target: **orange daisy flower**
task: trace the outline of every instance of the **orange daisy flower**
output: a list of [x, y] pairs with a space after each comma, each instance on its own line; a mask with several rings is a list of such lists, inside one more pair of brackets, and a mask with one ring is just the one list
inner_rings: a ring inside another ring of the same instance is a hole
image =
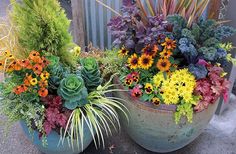
[[165, 38], [165, 42], [160, 45], [164, 46], [166, 49], [171, 50], [172, 50], [176, 48], [176, 41], [173, 40], [168, 38]]
[[33, 70], [36, 75], [40, 75], [42, 73], [43, 67], [41, 65], [37, 64], [36, 63], [33, 67]]
[[32, 67], [29, 60], [27, 59], [25, 60], [21, 60], [19, 63], [22, 67], [28, 69], [32, 69]]
[[138, 62], [139, 60], [137, 54], [133, 54], [133, 56], [132, 54], [130, 58], [128, 58], [128, 63], [131, 69], [137, 69], [138, 67]]
[[41, 63], [42, 61], [41, 57], [40, 56], [39, 52], [35, 51], [32, 51], [29, 56], [29, 59], [36, 63]]
[[153, 57], [155, 57], [158, 51], [158, 47], [159, 46], [155, 45], [152, 47], [151, 45], [147, 45], [146, 47], [142, 49], [142, 51], [143, 53]]
[[43, 68], [49, 65], [50, 61], [49, 63], [49, 60], [48, 60], [44, 57], [41, 58], [41, 63], [39, 64], [41, 64]]
[[46, 97], [48, 94], [48, 90], [45, 88], [41, 88], [38, 92], [39, 96], [42, 97]]
[[32, 79], [32, 75], [28, 75], [28, 73], [24, 79], [24, 83], [26, 86], [30, 86], [31, 84], [31, 82], [30, 82], [33, 78]]
[[46, 80], [40, 80], [39, 82], [39, 86], [42, 88], [44, 88], [48, 86], [48, 81]]
[[164, 49], [160, 54], [161, 57], [164, 58], [170, 58], [171, 57], [173, 53], [169, 50]]
[[170, 68], [171, 64], [169, 60], [165, 58], [161, 59], [159, 59], [156, 66], [157, 66], [157, 68], [161, 71], [168, 71]]
[[22, 85], [16, 87], [13, 91], [15, 94], [19, 95], [24, 92], [28, 90], [28, 87], [26, 85], [22, 84]]
[[14, 60], [14, 62], [13, 60], [9, 66], [9, 69], [10, 67], [13, 72], [13, 70], [17, 71], [20, 71], [22, 68], [18, 60]]
[[148, 69], [152, 66], [153, 62], [154, 62], [152, 57], [148, 55], [144, 54], [139, 58], [138, 64], [139, 63], [140, 68], [144, 69]]

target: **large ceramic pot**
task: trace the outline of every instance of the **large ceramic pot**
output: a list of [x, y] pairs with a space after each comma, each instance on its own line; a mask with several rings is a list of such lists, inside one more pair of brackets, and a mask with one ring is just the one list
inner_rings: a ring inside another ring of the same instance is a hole
[[[131, 138], [137, 143], [144, 148], [151, 151], [163, 153], [170, 152], [180, 149], [187, 145], [199, 136], [204, 129], [212, 118], [217, 108], [218, 102], [214, 104], [209, 106], [209, 108], [199, 113], [194, 113], [192, 123], [188, 123], [186, 119], [182, 118], [181, 122], [178, 124], [175, 123], [174, 118], [174, 112], [176, 107], [174, 106], [161, 105], [157, 107], [147, 102], [142, 102], [132, 97], [126, 92], [121, 91], [113, 94], [117, 97], [124, 99], [123, 103], [128, 109], [130, 113], [129, 116], [129, 124], [125, 121], [128, 121], [121, 115], [121, 119], [123, 127]], [[122, 85], [115, 88], [123, 89]], [[114, 82], [119, 83], [117, 78]]]
[[[32, 133], [30, 133], [28, 128], [25, 122], [21, 121], [20, 123], [23, 130], [27, 137], [42, 153], [49, 154], [77, 154], [81, 152], [86, 148], [87, 148], [90, 143], [92, 142], [92, 138], [91, 134], [87, 125], [84, 125], [84, 138], [83, 149], [81, 148], [77, 148], [77, 144], [75, 140], [74, 143], [74, 145], [76, 145], [74, 149], [73, 150], [69, 144], [68, 143], [66, 138], [63, 144], [58, 144], [60, 140], [60, 136], [57, 132], [53, 131], [47, 136], [47, 146], [43, 146], [42, 144], [42, 140], [39, 139], [39, 132], [35, 131]], [[80, 143], [79, 144], [80, 146]]]

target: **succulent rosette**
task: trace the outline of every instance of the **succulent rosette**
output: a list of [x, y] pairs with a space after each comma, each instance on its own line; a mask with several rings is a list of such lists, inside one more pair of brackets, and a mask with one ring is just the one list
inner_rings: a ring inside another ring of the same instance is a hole
[[88, 103], [87, 98], [88, 94], [87, 89], [85, 86], [84, 82], [82, 78], [74, 74], [70, 74], [60, 82], [60, 85], [57, 92], [65, 101], [64, 106], [69, 109], [72, 110], [76, 108], [77, 107], [81, 107]]
[[80, 64], [82, 65], [81, 74], [81, 75], [85, 82], [85, 84], [89, 91], [91, 91], [99, 86], [101, 83], [102, 82], [101, 75], [97, 61], [93, 58], [85, 58], [80, 60]]

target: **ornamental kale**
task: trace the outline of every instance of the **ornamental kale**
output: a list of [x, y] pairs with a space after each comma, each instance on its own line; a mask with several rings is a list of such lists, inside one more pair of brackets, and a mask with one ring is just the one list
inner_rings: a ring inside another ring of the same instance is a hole
[[72, 110], [76, 108], [77, 107], [81, 107], [88, 103], [87, 98], [88, 94], [87, 89], [85, 86], [84, 82], [82, 78], [74, 74], [70, 74], [60, 82], [60, 85], [57, 91], [58, 95], [62, 97], [65, 101], [64, 106], [69, 109]]
[[219, 46], [222, 41], [223, 38], [226, 38], [232, 35], [236, 32], [236, 30], [231, 27], [222, 25], [218, 25], [218, 23], [214, 20], [203, 20], [201, 19], [190, 27], [187, 26], [187, 22], [182, 16], [178, 15], [172, 15], [174, 16], [169, 16], [167, 19], [169, 23], [173, 26], [173, 32], [174, 38], [178, 40], [178, 49], [181, 54], [186, 58], [182, 61], [183, 65], [196, 64], [200, 58], [210, 62], [215, 63], [220, 62], [225, 59], [226, 61], [227, 56], [227, 52], [222, 48]]

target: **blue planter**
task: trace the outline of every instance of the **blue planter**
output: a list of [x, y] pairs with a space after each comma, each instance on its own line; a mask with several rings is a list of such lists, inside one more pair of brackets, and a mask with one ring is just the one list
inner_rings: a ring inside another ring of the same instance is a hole
[[[46, 154], [77, 154], [81, 152], [86, 148], [88, 147], [88, 146], [92, 141], [92, 137], [90, 132], [89, 129], [85, 123], [84, 128], [84, 138], [83, 149], [79, 148], [78, 150], [76, 141], [74, 141], [74, 142], [75, 147], [73, 151], [71, 147], [68, 143], [66, 138], [64, 142], [64, 143], [58, 145], [60, 138], [59, 134], [57, 132], [53, 131], [47, 136], [47, 142], [48, 144], [45, 148], [42, 144], [42, 142], [39, 138], [39, 132], [35, 131], [33, 133], [29, 133], [29, 130], [25, 122], [21, 121], [20, 123], [23, 130], [27, 137], [39, 150], [40, 151]], [[80, 146], [80, 143], [79, 144]]]
[[[209, 106], [209, 108], [199, 113], [194, 113], [192, 123], [188, 123], [186, 119], [182, 118], [181, 122], [177, 125], [174, 120], [175, 106], [171, 106], [163, 105], [157, 107], [147, 102], [142, 102], [137, 99], [132, 98], [127, 92], [115, 92], [114, 96], [124, 99], [123, 103], [128, 109], [130, 113], [129, 118], [129, 125], [126, 121], [125, 117], [120, 114], [122, 125], [123, 127], [132, 139], [141, 146], [146, 149], [155, 152], [163, 153], [170, 152], [180, 149], [187, 145], [199, 136], [206, 127], [214, 114], [216, 110], [218, 103]], [[122, 85], [115, 88], [123, 89]]]

